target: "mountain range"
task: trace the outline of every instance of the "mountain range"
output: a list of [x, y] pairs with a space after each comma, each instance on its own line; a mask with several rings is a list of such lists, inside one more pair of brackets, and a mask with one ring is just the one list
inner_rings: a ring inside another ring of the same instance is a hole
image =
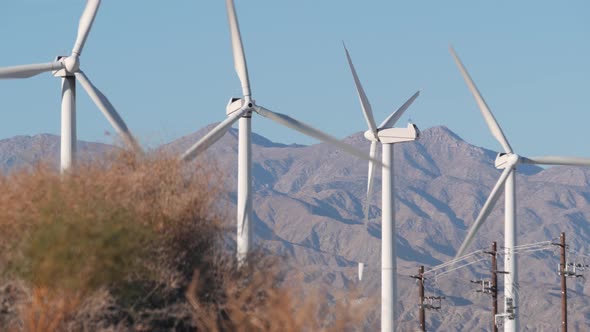
[[[322, 285], [328, 288], [333, 301], [340, 301], [339, 296], [354, 288], [356, 297], [377, 301], [367, 319], [369, 326], [378, 326], [380, 287], [380, 175], [376, 176], [368, 226], [363, 223], [363, 209], [366, 195], [367, 163], [325, 144], [304, 145], [276, 143], [253, 133], [254, 214], [255, 241], [263, 250], [287, 257], [294, 270], [310, 285]], [[491, 297], [477, 292], [477, 286], [469, 280], [490, 278], [489, 256], [476, 254], [469, 265], [447, 273], [428, 273], [431, 268], [452, 259], [500, 174], [494, 167], [495, 152], [469, 144], [446, 127], [440, 126], [423, 130], [420, 140], [395, 146], [395, 184], [399, 304], [399, 331], [417, 330], [418, 287], [410, 276], [416, 274], [420, 265], [426, 266], [426, 295], [445, 295], [440, 311], [427, 311], [428, 330], [488, 331], [491, 324]], [[557, 271], [559, 260], [557, 247], [552, 245], [563, 231], [567, 234], [570, 261], [588, 264], [590, 232], [590, 168], [559, 167], [543, 168], [524, 164], [517, 171], [517, 194], [518, 244], [541, 243], [543, 250], [519, 254], [519, 314], [522, 330], [557, 331], [560, 325], [560, 286]], [[57, 165], [59, 157], [59, 136], [44, 134], [33, 136], [18, 136], [0, 141], [0, 167], [5, 173], [44, 158]], [[237, 172], [237, 130], [232, 129], [199, 159], [216, 164], [225, 175], [228, 198], [228, 219], [234, 222]], [[569, 323], [574, 330], [590, 330], [590, 291], [584, 278], [569, 279]], [[468, 252], [489, 248], [497, 240], [500, 251], [503, 243], [503, 197], [501, 197]], [[197, 132], [164, 145], [156, 150], [180, 154], [214, 126], [210, 125]], [[80, 155], [94, 157], [115, 148], [101, 143], [79, 142]], [[360, 132], [342, 140], [368, 153], [369, 143]], [[362, 282], [357, 280], [357, 262], [364, 262], [366, 267]], [[498, 267], [501, 271], [503, 258], [500, 254]]]

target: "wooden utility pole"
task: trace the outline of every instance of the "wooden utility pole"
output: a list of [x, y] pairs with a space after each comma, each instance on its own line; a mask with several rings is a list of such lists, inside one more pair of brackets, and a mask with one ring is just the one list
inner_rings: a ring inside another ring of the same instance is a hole
[[498, 274], [507, 274], [503, 271], [498, 271], [497, 264], [497, 242], [492, 243], [491, 251], [484, 251], [484, 253], [491, 255], [491, 280], [471, 280], [472, 283], [480, 285], [481, 288], [477, 290], [478, 293], [489, 294], [492, 298], [492, 327], [491, 331], [498, 332], [498, 328], [496, 324], [496, 319], [498, 315], [498, 295], [499, 291], [498, 286]]
[[413, 278], [417, 279], [419, 288], [419, 319], [420, 331], [425, 332], [426, 332], [425, 321], [425, 306], [424, 302], [425, 298], [424, 293], [424, 266], [420, 266], [419, 268], [418, 275], [412, 276]]
[[567, 294], [566, 271], [566, 249], [565, 234], [566, 233], [562, 232], [560, 238], [560, 244], [561, 254], [560, 263], [561, 285], [561, 299], [562, 297], [561, 306], [562, 315], [561, 332], [567, 332]]
[[575, 270], [571, 271], [567, 268], [566, 253], [567, 246], [564, 232], [562, 232], [560, 236], [560, 242], [552, 244], [560, 247], [560, 262], [558, 270], [558, 274], [560, 275], [561, 283], [561, 310], [562, 312], [561, 329], [562, 332], [567, 332], [567, 284], [566, 279], [568, 276], [572, 276], [576, 277]]
[[560, 275], [561, 283], [561, 309], [562, 313], [561, 332], [567, 332], [568, 328], [567, 319], [567, 285], [566, 278], [576, 278], [583, 277], [583, 274], [578, 274], [578, 272], [582, 272], [590, 266], [574, 262], [567, 262], [566, 255], [566, 251], [568, 247], [566, 243], [566, 237], [564, 232], [562, 232], [560, 238], [560, 243], [553, 243], [553, 245], [559, 246], [561, 251], [559, 268], [557, 273]]
[[491, 270], [492, 277], [490, 290], [491, 292], [493, 308], [492, 313], [492, 332], [499, 332], [496, 323], [496, 316], [498, 313], [498, 280], [497, 276], [498, 272], [497, 267], [497, 243], [494, 241], [492, 244], [492, 248], [490, 252], [485, 252], [491, 255], [492, 261], [491, 267], [492, 271]]
[[424, 286], [424, 282], [426, 278], [424, 276], [424, 266], [419, 266], [419, 274], [411, 276], [412, 278], [417, 279], [419, 288], [419, 319], [420, 331], [426, 332], [425, 313], [425, 309], [432, 310], [440, 310], [442, 306], [442, 300], [446, 298], [443, 296], [425, 296]]

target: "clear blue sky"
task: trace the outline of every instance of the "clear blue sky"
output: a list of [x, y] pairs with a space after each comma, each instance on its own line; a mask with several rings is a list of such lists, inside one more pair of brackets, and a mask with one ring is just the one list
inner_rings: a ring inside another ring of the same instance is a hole
[[[590, 156], [590, 34], [590, 2], [586, 0], [570, 1], [367, 1], [311, 0], [288, 1], [236, 0], [255, 99], [268, 108], [291, 115], [339, 137], [366, 129], [340, 40], [346, 42], [374, 109], [376, 120], [380, 122], [418, 89], [422, 89], [422, 95], [402, 120], [401, 126], [410, 118], [421, 128], [444, 124], [473, 144], [497, 150], [501, 147], [493, 140], [447, 49], [451, 42], [468, 68], [516, 151], [525, 155], [552, 154], [558, 153]], [[188, 134], [210, 123], [224, 119], [227, 99], [240, 95], [240, 85], [233, 68], [224, 1], [104, 0], [81, 61], [83, 70], [111, 100], [131, 128], [144, 144], [154, 146]], [[0, 66], [52, 61], [55, 55], [70, 53], [76, 33], [78, 20], [85, 4], [83, 0], [20, 0], [0, 2]], [[48, 73], [35, 78], [21, 81], [0, 81], [0, 107], [4, 118], [0, 123], [0, 138], [46, 132], [59, 134], [59, 81]], [[83, 91], [78, 89], [78, 134], [80, 139], [108, 142], [105, 131], [113, 131]], [[252, 129], [278, 142], [310, 144], [314, 141], [257, 116]]]

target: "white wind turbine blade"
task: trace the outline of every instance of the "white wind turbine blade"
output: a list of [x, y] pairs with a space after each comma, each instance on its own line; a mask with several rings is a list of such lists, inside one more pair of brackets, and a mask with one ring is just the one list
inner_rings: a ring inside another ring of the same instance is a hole
[[77, 38], [74, 45], [72, 53], [77, 55], [81, 55], [83, 49], [86, 41], [97, 13], [101, 0], [87, 0], [87, 4], [81, 17], [79, 23]]
[[343, 42], [343, 44], [348, 62], [348, 63], [352, 73], [356, 88], [361, 104], [362, 110], [366, 120], [369, 128], [373, 134], [375, 138], [378, 138], [376, 124], [373, 115], [371, 106], [363, 88], [352, 61], [348, 51], [346, 47]]
[[556, 165], [579, 166], [590, 166], [590, 158], [573, 157], [555, 156], [544, 156], [540, 157], [521, 158], [521, 162], [526, 163], [532, 164], [551, 165]]
[[404, 113], [412, 104], [417, 98], [420, 94], [420, 91], [418, 91], [413, 95], [397, 110], [388, 117], [379, 127], [379, 129], [390, 128], [394, 126], [395, 124], [401, 117]]
[[510, 173], [514, 170], [513, 167], [507, 167], [502, 173], [491, 192], [488, 198], [484, 204], [479, 214], [458, 251], [455, 258], [462, 256], [467, 248], [472, 242], [483, 223], [489, 215], [494, 205], [501, 193], [501, 189]]
[[181, 160], [186, 161], [190, 161], [220, 139], [240, 117], [242, 117], [245, 112], [247, 112], [247, 108], [244, 108], [230, 115], [230, 116], [220, 123], [186, 151], [180, 158]]
[[16, 79], [27, 78], [38, 75], [42, 73], [57, 70], [64, 69], [64, 64], [58, 61], [58, 62], [45, 63], [39, 64], [22, 65], [9, 67], [0, 68], [0, 79]]
[[[365, 206], [364, 211], [364, 217], [365, 215], [364, 224], [368, 225], [369, 216], [369, 212], [371, 197], [376, 165], [371, 159], [369, 162], [368, 174], [367, 185], [367, 193]], [[377, 145], [377, 141], [372, 141], [370, 147], [370, 153], [369, 157], [372, 159], [376, 159]]]
[[502, 130], [486, 103], [466, 69], [452, 47], [449, 47], [450, 51], [463, 77], [475, 99], [486, 122], [492, 134], [501, 145], [506, 153], [512, 153], [513, 151]]
[[278, 123], [300, 132], [306, 135], [327, 143], [331, 144], [348, 153], [364, 160], [369, 160], [381, 167], [387, 167], [380, 161], [370, 157], [359, 150], [347, 144], [342, 142], [336, 138], [310, 126], [283, 114], [274, 112], [260, 106], [255, 106], [254, 109], [258, 114]]
[[366, 265], [362, 262], [359, 262], [358, 265], [358, 280], [361, 281], [362, 281], [363, 273], [364, 269], [364, 265]]
[[102, 92], [96, 88], [82, 71], [77, 71], [75, 75], [81, 85], [86, 91], [90, 97], [112, 126], [129, 147], [135, 151], [141, 153], [142, 149], [130, 132], [127, 126], [114, 107]]
[[234, 1], [232, 0], [226, 0], [226, 5], [231, 37], [235, 70], [241, 82], [242, 90], [244, 96], [249, 96], [251, 95], [249, 78], [243, 45], [241, 37], [239, 25], [235, 8]]
[[[246, 220], [247, 216], [246, 211], [251, 211], [252, 209], [252, 199], [246, 199], [247, 204], [244, 206], [244, 210], [242, 213], [242, 217], [241, 224], [242, 226], [240, 230], [240, 234], [243, 234], [246, 224]], [[253, 224], [251, 224], [250, 227], [253, 227]]]

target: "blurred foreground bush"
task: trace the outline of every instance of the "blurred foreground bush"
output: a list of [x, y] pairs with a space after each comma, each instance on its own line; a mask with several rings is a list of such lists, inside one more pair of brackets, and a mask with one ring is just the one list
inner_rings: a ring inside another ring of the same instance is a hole
[[363, 311], [349, 306], [328, 304], [322, 292], [315, 292], [315, 296], [305, 298], [302, 283], [285, 282], [286, 269], [280, 260], [259, 254], [255, 255], [244, 268], [237, 269], [232, 249], [227, 246], [234, 229], [224, 224], [224, 208], [228, 205], [224, 194], [222, 177], [214, 167], [203, 164], [183, 165], [174, 158], [163, 156], [144, 157], [141, 161], [124, 153], [102, 161], [79, 165], [74, 172], [61, 177], [54, 169], [41, 165], [0, 177], [0, 266], [1, 272], [0, 305], [0, 330], [37, 331], [291, 331], [327, 329], [339, 331], [359, 323]]

